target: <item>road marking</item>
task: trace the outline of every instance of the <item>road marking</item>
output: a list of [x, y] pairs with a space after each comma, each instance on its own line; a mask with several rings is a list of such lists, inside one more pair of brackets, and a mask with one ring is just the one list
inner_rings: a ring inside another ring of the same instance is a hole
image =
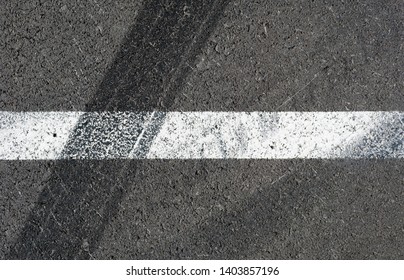
[[[0, 112], [0, 159], [7, 160], [101, 159], [127, 158], [136, 159], [140, 158], [159, 159], [276, 159], [309, 158], [404, 158], [404, 112], [169, 112], [165, 113], [143, 112]], [[145, 136], [150, 143], [139, 145]], [[144, 153], [138, 150], [142, 146], [148, 146]], [[153, 125], [158, 121], [160, 125]]]
[[80, 112], [0, 112], [0, 159], [10, 160], [47, 159], [55, 159], [59, 158], [60, 154], [68, 139], [70, 133], [76, 124], [79, 118], [84, 113]]

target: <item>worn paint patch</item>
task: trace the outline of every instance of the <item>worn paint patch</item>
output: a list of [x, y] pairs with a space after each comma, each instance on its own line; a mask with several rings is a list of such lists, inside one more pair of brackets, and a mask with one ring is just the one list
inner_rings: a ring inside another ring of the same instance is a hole
[[28, 160], [45, 159], [107, 159], [126, 158], [137, 159], [142, 158], [161, 159], [261, 159], [322, 158], [403, 158], [404, 113], [398, 112], [167, 112], [48, 112], [1, 112], [0, 117], [0, 158], [7, 160], [24, 159]]

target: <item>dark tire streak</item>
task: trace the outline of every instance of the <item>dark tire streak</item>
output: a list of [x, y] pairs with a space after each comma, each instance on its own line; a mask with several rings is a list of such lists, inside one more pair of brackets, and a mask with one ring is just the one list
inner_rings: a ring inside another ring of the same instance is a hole
[[[193, 63], [224, 10], [229, 0], [213, 0], [199, 1], [189, 0], [173, 1], [148, 1], [137, 18], [135, 26], [128, 34], [113, 64], [105, 77], [92, 101], [86, 107], [88, 111], [148, 111], [169, 109], [176, 94], [190, 70]], [[138, 174], [138, 162], [132, 162], [129, 169], [128, 160], [105, 160], [99, 161], [77, 160], [60, 160], [54, 169], [47, 185], [42, 192], [25, 225], [20, 236], [6, 257], [10, 259], [87, 259], [92, 257], [92, 253], [96, 248], [107, 224], [116, 216], [121, 202], [129, 183], [126, 174]], [[148, 143], [142, 143], [142, 153], [147, 153], [148, 146], [153, 137], [147, 134]], [[91, 134], [93, 127], [83, 127], [84, 132]], [[71, 138], [65, 150], [71, 149], [74, 142]], [[152, 126], [153, 131], [159, 131], [156, 127]], [[134, 143], [141, 130], [133, 139]]]

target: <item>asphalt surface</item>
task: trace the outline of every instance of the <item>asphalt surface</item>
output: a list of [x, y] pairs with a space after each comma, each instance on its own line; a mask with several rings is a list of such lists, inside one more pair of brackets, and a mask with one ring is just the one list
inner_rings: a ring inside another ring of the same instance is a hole
[[[99, 1], [55, 3], [50, 1], [8, 2], [1, 6], [0, 109], [4, 111], [148, 111], [152, 110], [169, 111], [303, 111], [404, 110], [403, 73], [403, 30], [404, 4], [400, 1], [354, 1], [335, 3], [331, 1], [166, 1], [152, 1]], [[400, 259], [404, 257], [404, 189], [403, 160], [114, 160], [0, 161], [0, 258], [37, 259], [183, 259], [187, 258], [272, 259]], [[151, 147], [145, 142], [144, 153]]]

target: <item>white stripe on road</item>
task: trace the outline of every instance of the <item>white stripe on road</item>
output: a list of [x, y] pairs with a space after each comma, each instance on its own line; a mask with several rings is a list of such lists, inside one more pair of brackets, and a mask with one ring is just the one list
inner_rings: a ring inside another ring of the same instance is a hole
[[[141, 112], [137, 113], [121, 112], [0, 112], [0, 159], [11, 160], [24, 159], [28, 160], [69, 159], [102, 159], [125, 158], [176, 159], [279, 159], [302, 158], [404, 158], [404, 113], [400, 112], [181, 112], [162, 113], [157, 120], [152, 112]], [[144, 155], [138, 150], [139, 146], [143, 147]], [[148, 134], [147, 141], [140, 139]], [[154, 125], [150, 123], [155, 121], [160, 125]], [[139, 144], [141, 140], [148, 143]]]
[[70, 133], [83, 113], [81, 112], [29, 112], [25, 113], [21, 112], [0, 112], [0, 159], [10, 160], [41, 159], [58, 159], [67, 141]]
[[[151, 146], [148, 158], [173, 158], [188, 159], [211, 158], [218, 159], [222, 158], [259, 159], [321, 158], [378, 157], [404, 157], [402, 142], [397, 146], [395, 142], [403, 140], [404, 127], [402, 121], [404, 117], [404, 113], [392, 112], [286, 112], [274, 113], [254, 112], [250, 113], [240, 112], [201, 112], [183, 113], [175, 112], [167, 115], [163, 126]], [[384, 137], [386, 128], [389, 132], [393, 126], [394, 134], [389, 134]]]

